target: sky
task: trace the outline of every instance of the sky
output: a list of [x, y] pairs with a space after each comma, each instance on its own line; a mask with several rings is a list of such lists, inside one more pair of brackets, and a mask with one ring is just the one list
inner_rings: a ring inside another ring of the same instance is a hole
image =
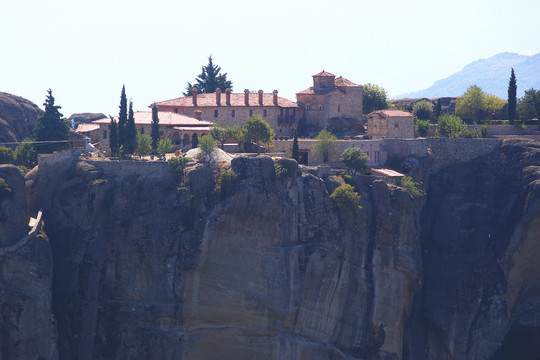
[[134, 111], [147, 111], [150, 103], [181, 97], [188, 81], [193, 83], [210, 56], [233, 83], [233, 92], [278, 90], [281, 96], [296, 100], [296, 93], [312, 86], [312, 75], [324, 70], [359, 84], [374, 83], [385, 88], [390, 97], [427, 88], [437, 80], [450, 76], [471, 62], [505, 52], [533, 55], [540, 52], [540, 0], [461, 0], [449, 1], [427, 0], [340, 0], [326, 1], [310, 0], [230, 1], [138, 0], [0, 0], [0, 32], [2, 36], [0, 58], [0, 91], [24, 97], [42, 107], [49, 87], [66, 118], [73, 113], [91, 112], [117, 116], [122, 85], [126, 86], [127, 98], [133, 100]]

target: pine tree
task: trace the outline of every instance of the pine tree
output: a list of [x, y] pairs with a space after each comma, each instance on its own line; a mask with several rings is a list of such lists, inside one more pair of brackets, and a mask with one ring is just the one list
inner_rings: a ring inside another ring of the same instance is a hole
[[154, 105], [152, 108], [152, 123], [151, 128], [152, 148], [156, 150], [158, 142], [160, 138], [158, 110], [154, 103]]
[[126, 139], [126, 135], [127, 113], [127, 99], [125, 91], [125, 85], [123, 85], [121, 95], [119, 116], [118, 127], [118, 143], [119, 147], [125, 145]]
[[126, 133], [126, 138], [124, 146], [125, 153], [130, 154], [134, 153], [137, 146], [137, 132], [135, 123], [134, 119], [133, 104], [130, 100], [129, 107], [128, 117], [127, 121], [125, 135]]
[[[44, 141], [67, 140], [69, 139], [69, 126], [63, 121], [62, 116], [59, 110], [60, 106], [55, 105], [55, 100], [52, 95], [52, 91], [50, 88], [44, 104], [45, 108], [45, 112], [39, 117], [34, 133], [36, 141]], [[39, 144], [36, 146], [36, 150], [41, 153], [46, 152], [52, 152], [66, 147], [66, 143], [52, 143], [50, 144]]]
[[119, 149], [118, 138], [118, 128], [117, 124], [111, 116], [111, 122], [109, 125], [109, 146], [113, 154], [117, 154]]
[[197, 88], [198, 93], [214, 93], [218, 87], [224, 92], [228, 88], [232, 89], [232, 82], [226, 79], [227, 73], [220, 74], [221, 69], [218, 65], [214, 65], [212, 60], [212, 56], [210, 54], [209, 58], [209, 62], [207, 66], [202, 67], [202, 72], [196, 80], [197, 83], [193, 85], [188, 82], [184, 96], [193, 96], [193, 91], [192, 93], [193, 88]]
[[511, 70], [511, 74], [508, 87], [508, 107], [507, 105], [508, 112], [509, 124], [513, 124], [516, 116], [517, 92], [517, 83], [513, 67]]
[[292, 149], [292, 158], [296, 160], [297, 161], [299, 161], [299, 152], [298, 135], [297, 130], [295, 127], [294, 134]]

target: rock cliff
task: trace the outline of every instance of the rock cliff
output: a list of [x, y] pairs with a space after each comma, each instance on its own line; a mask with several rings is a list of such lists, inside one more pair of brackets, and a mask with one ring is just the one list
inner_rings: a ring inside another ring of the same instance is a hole
[[0, 142], [16, 142], [32, 135], [34, 129], [37, 123], [37, 119], [42, 111], [37, 105], [21, 97], [6, 93], [0, 92]]

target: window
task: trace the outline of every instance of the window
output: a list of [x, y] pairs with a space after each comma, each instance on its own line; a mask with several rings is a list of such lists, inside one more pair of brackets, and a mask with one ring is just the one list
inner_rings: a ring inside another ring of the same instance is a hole
[[217, 118], [218, 116], [218, 110], [214, 110], [214, 117]]
[[267, 117], [267, 109], [263, 109], [263, 117]]
[[251, 108], [249, 111], [249, 116], [253, 116], [253, 111]]
[[103, 132], [103, 139], [107, 139], [107, 132], [105, 129]]
[[340, 111], [341, 109], [341, 105], [338, 105], [338, 112], [342, 112]]
[[231, 117], [234, 118], [235, 118], [235, 110], [232, 110], [231, 113]]
[[398, 128], [399, 126], [399, 124], [398, 123], [394, 123], [395, 128]]

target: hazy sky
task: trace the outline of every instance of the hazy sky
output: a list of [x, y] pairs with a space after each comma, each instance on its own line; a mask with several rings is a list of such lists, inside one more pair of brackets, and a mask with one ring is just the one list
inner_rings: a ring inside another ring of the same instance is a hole
[[0, 32], [2, 36], [0, 58], [0, 90], [27, 98], [42, 107], [47, 89], [51, 89], [65, 116], [81, 112], [98, 112], [117, 115], [122, 84], [126, 85], [127, 96], [133, 100], [135, 110], [147, 110], [150, 103], [180, 97], [188, 81], [193, 82], [210, 54], [233, 83], [233, 92], [263, 89], [266, 93], [276, 89], [281, 95], [295, 100], [295, 93], [312, 85], [312, 75], [324, 69], [359, 84], [375, 83], [385, 88], [390, 96], [423, 89], [440, 79], [455, 73], [472, 61], [506, 51], [532, 55], [540, 52], [540, 0], [466, 0], [448, 1], [426, 0], [319, 1], [315, 0], [226, 1], [134, 0], [127, 1], [111, 0], [0, 0]]

